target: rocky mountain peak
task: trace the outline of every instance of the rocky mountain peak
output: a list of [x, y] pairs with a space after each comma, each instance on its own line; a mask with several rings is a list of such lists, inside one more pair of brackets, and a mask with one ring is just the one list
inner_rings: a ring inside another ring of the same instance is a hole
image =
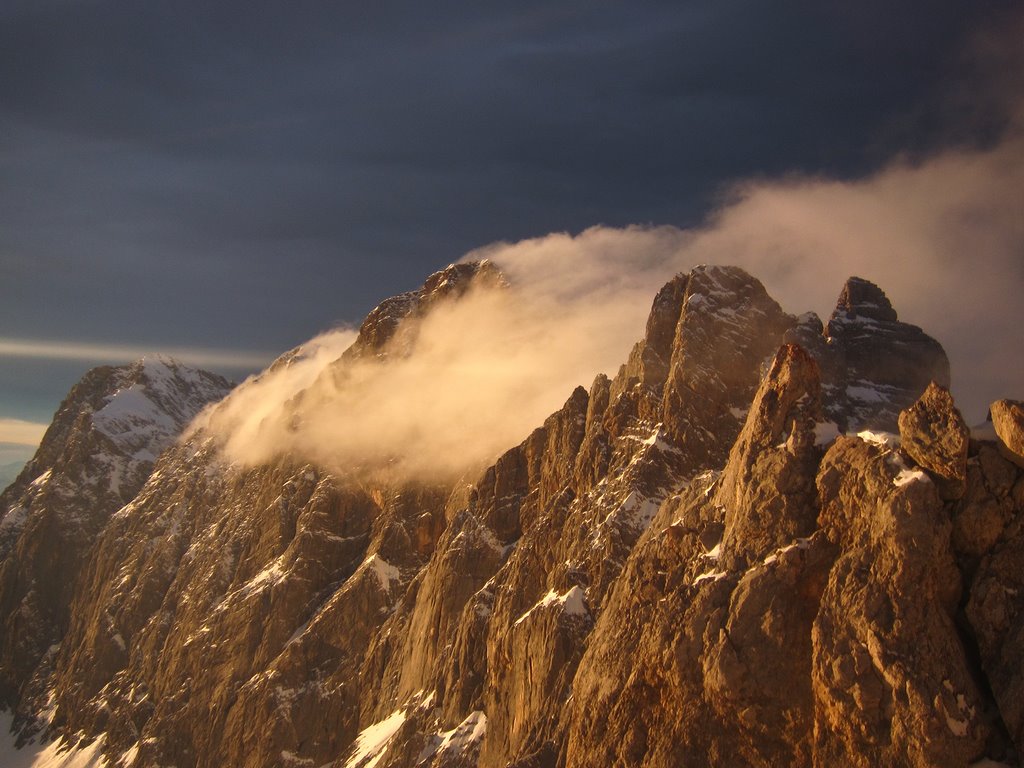
[[[202, 408], [226, 395], [234, 385], [219, 375], [188, 367], [168, 356], [156, 355], [121, 366], [101, 366], [90, 370], [72, 388], [59, 407], [36, 452], [16, 481], [0, 495], [0, 510], [6, 513], [30, 485], [49, 472], [49, 486], [55, 483], [54, 472], [61, 474], [89, 465], [93, 487], [112, 493], [121, 504], [134, 497], [157, 455], [169, 445]], [[97, 462], [104, 465], [104, 472], [95, 472]]]
[[848, 279], [841, 292], [832, 318], [837, 322], [859, 318], [889, 322], [897, 321], [897, 314], [883, 290], [875, 284], [867, 280], [855, 276]]
[[[117, 381], [117, 390], [104, 396], [102, 402], [92, 415], [92, 427], [107, 438], [120, 451], [138, 461], [151, 464], [202, 408], [226, 395], [233, 385], [221, 376], [186, 366], [170, 357], [154, 356], [141, 359], [127, 366]], [[137, 489], [124, 500], [133, 498]]]
[[659, 418], [667, 434], [680, 445], [695, 470], [714, 466], [723, 460], [738, 431], [759, 381], [762, 363], [778, 346], [784, 333], [794, 322], [767, 293], [762, 284], [743, 270], [735, 267], [703, 266], [694, 269], [688, 277], [673, 340]]
[[423, 300], [428, 303], [447, 297], [463, 295], [473, 285], [485, 285], [489, 287], [505, 286], [505, 279], [498, 267], [488, 259], [479, 260], [450, 264], [444, 269], [434, 273], [425, 280], [421, 292]]
[[505, 286], [505, 280], [499, 269], [487, 259], [452, 264], [428, 277], [421, 288], [386, 299], [369, 313], [361, 325], [357, 339], [345, 354], [347, 358], [384, 354], [388, 345], [407, 346], [412, 343], [415, 335], [413, 328], [415, 318], [422, 318], [436, 303], [457, 299], [465, 294], [474, 286], [497, 288]]
[[[104, 522], [79, 576], [59, 647], [53, 637], [30, 682], [9, 690], [8, 701], [67, 740], [97, 738], [105, 754], [124, 768], [239, 765], [356, 768], [549, 768], [711, 766], [1017, 765], [1024, 746], [1024, 686], [1024, 471], [1014, 462], [1024, 449], [1020, 403], [993, 406], [994, 435], [970, 436], [948, 390], [948, 362], [938, 342], [898, 318], [883, 292], [866, 280], [848, 280], [827, 327], [813, 312], [795, 318], [782, 310], [756, 278], [737, 268], [702, 266], [673, 278], [654, 297], [645, 332], [617, 373], [568, 392], [563, 405], [476, 477], [410, 482], [377, 475], [357, 477], [284, 454], [247, 466], [224, 462], [201, 435], [166, 452], [136, 497]], [[429, 306], [464, 296], [480, 280], [502, 285], [499, 271], [485, 263], [453, 265], [430, 277], [421, 289], [384, 302], [367, 318], [354, 350], [329, 367], [339, 387], [350, 356], [402, 354]], [[40, 573], [52, 566], [19, 550], [1, 568], [28, 559]], [[22, 637], [36, 624], [18, 618]]]
[[201, 408], [226, 396], [232, 385], [221, 376], [186, 366], [166, 356], [153, 356], [119, 367], [103, 366], [88, 371], [61, 404], [36, 453], [15, 482], [0, 495], [0, 689], [0, 700], [9, 702], [28, 693], [25, 688], [40, 663], [48, 663], [47, 652], [64, 634], [71, 597], [87, 552], [113, 513], [137, 494], [153, 468], [156, 457], [172, 443]]
[[804, 346], [818, 361], [825, 393], [825, 414], [845, 431], [857, 431], [865, 428], [896, 432], [898, 413], [915, 402], [933, 380], [944, 388], [950, 385], [949, 361], [940, 343], [916, 326], [898, 320], [896, 312], [882, 290], [867, 280], [852, 276], [843, 287], [836, 308], [825, 327], [814, 313], [804, 314], [786, 336], [786, 340]]

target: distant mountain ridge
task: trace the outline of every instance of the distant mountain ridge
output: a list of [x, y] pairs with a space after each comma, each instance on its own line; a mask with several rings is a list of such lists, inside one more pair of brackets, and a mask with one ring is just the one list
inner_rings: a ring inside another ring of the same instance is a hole
[[[786, 314], [757, 280], [739, 268], [702, 266], [671, 279], [655, 296], [645, 332], [617, 373], [578, 389], [527, 438], [474, 477], [430, 480], [334, 472], [286, 454], [249, 468], [226, 461], [210, 425], [228, 400], [208, 411], [184, 440], [173, 439], [201, 407], [226, 395], [227, 383], [183, 370], [147, 386], [145, 372], [91, 372], [68, 396], [36, 457], [2, 497], [0, 690], [26, 739], [45, 732], [80, 747], [98, 738], [110, 765], [563, 768], [591, 766], [925, 766], [1018, 765], [1024, 740], [1024, 409], [1014, 400], [994, 405], [992, 433], [971, 435], [949, 394], [950, 365], [938, 341], [900, 319], [882, 289], [858, 277], [846, 282], [830, 320]], [[325, 370], [342, 383], [351, 362], [414, 352], [422, 318], [474, 290], [502, 289], [504, 278], [490, 262], [450, 265], [416, 291], [385, 301], [367, 317], [354, 344]], [[27, 571], [61, 578], [61, 619], [45, 619], [40, 596], [23, 588]], [[70, 572], [53, 554], [59, 541], [87, 541]], [[303, 417], [301, 392], [286, 403], [295, 420]], [[287, 368], [302, 357], [296, 349], [270, 367]]]
[[0, 604], [0, 699], [8, 706], [24, 698], [29, 678], [66, 631], [71, 596], [82, 565], [93, 542], [114, 512], [135, 496], [149, 476], [157, 454], [169, 445], [204, 406], [223, 397], [232, 387], [223, 377], [184, 366], [171, 359], [157, 356], [119, 367], [105, 366], [91, 370], [73, 388], [59, 408], [36, 453], [0, 496]]
[[26, 447], [25, 457], [17, 460], [0, 463], [0, 488], [5, 488], [15, 480], [29, 460], [34, 452], [31, 448]]

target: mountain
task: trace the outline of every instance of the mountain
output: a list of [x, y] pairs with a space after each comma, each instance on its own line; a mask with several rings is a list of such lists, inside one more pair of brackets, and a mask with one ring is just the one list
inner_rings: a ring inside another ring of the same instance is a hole
[[[1016, 765], [1024, 744], [1024, 408], [1014, 400], [994, 404], [992, 430], [970, 433], [949, 394], [950, 365], [939, 343], [901, 320], [880, 287], [854, 277], [846, 283], [829, 321], [785, 314], [756, 279], [737, 268], [704, 266], [674, 277], [655, 296], [645, 331], [618, 372], [578, 389], [523, 441], [468, 477], [402, 475], [385, 452], [360, 466], [326, 466], [291, 450], [244, 462], [225, 450], [234, 413], [253, 410], [251, 394], [292, 373], [282, 413], [256, 413], [256, 427], [276, 419], [299, 431], [318, 413], [311, 405], [359, 376], [362, 365], [415, 356], [421, 324], [476, 291], [507, 291], [506, 279], [487, 261], [451, 266], [371, 312], [351, 347], [308, 380], [302, 367], [312, 351], [300, 346], [205, 412], [180, 441], [168, 443], [151, 469], [112, 472], [109, 446], [77, 440], [77, 474], [62, 470], [62, 501], [77, 510], [73, 516], [42, 513], [65, 540], [76, 539], [87, 509], [99, 508], [73, 578], [59, 577], [66, 621], [42, 621], [42, 597], [4, 624], [4, 637], [39, 637], [32, 653], [5, 652], [5, 695], [25, 739], [42, 730], [78, 748], [101, 749], [112, 765], [409, 767], [757, 766]], [[38, 455], [3, 497], [6, 531], [55, 480], [54, 444], [49, 432]], [[31, 537], [35, 548], [6, 548], [0, 573], [64, 574], [50, 535]], [[54, 439], [110, 401], [85, 377], [50, 427]], [[120, 455], [156, 455], [138, 429]]]
[[232, 386], [220, 376], [184, 367], [173, 360], [154, 356], [123, 367], [99, 367], [88, 372], [63, 401], [34, 456], [0, 496], [0, 611], [0, 702], [7, 706], [47, 695], [42, 677], [33, 689], [32, 675], [44, 675], [68, 624], [71, 599], [90, 548], [113, 514], [136, 495], [151, 472], [157, 454], [171, 443], [204, 406], [225, 396]]

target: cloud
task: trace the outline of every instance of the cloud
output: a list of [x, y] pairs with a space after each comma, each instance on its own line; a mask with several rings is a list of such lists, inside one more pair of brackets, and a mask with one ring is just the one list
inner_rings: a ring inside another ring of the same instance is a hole
[[[953, 46], [990, 13], [994, 1], [934, 0], [884, 5], [855, 3], [557, 3], [421, 4], [289, 3], [289, 12], [238, 0], [131, 3], [9, 0], [0, 6], [0, 133], [0, 329], [6, 335], [62, 338], [70, 325], [81, 338], [120, 339], [128, 317], [137, 343], [148, 338], [176, 344], [286, 348], [339, 318], [358, 319], [371, 299], [415, 286], [424, 273], [479, 244], [604, 223], [695, 222], [705, 209], [708, 191], [724, 180], [800, 167], [856, 173], [901, 143], [888, 124], [943, 80]], [[914, 123], [915, 139], [931, 127]]]
[[701, 263], [738, 264], [757, 276], [790, 313], [815, 310], [827, 318], [847, 277], [857, 275], [876, 281], [886, 290], [903, 319], [920, 325], [943, 342], [952, 360], [955, 395], [970, 421], [979, 421], [992, 398], [1024, 395], [1024, 361], [1019, 353], [1020, 328], [1024, 327], [1024, 220], [1024, 144], [1016, 133], [989, 150], [949, 151], [924, 162], [898, 162], [860, 181], [844, 182], [816, 178], [753, 182], [735, 188], [732, 200], [701, 229], [683, 230], [671, 227], [590, 228], [574, 236], [562, 233], [511, 243], [497, 243], [466, 255], [467, 259], [489, 258], [502, 268], [512, 286], [507, 290], [474, 289], [457, 302], [436, 305], [424, 319], [411, 354], [362, 360], [341, 368], [333, 364], [353, 338], [352, 332], [334, 332], [308, 343], [297, 358], [251, 381], [203, 417], [202, 423], [223, 437], [230, 458], [254, 465], [282, 454], [348, 472], [385, 467], [398, 476], [436, 478], [478, 468], [524, 438], [564, 401], [575, 385], [588, 385], [599, 371], [613, 375], [641, 334], [655, 291], [675, 273]]
[[519, 248], [519, 256], [504, 263], [512, 286], [506, 290], [478, 287], [457, 301], [435, 305], [419, 325], [412, 353], [332, 365], [353, 337], [338, 331], [303, 346], [301, 357], [244, 384], [196, 423], [221, 435], [230, 458], [251, 466], [284, 454], [346, 472], [387, 471], [401, 477], [451, 477], [480, 466], [524, 438], [580, 384], [589, 385], [596, 373], [617, 368], [642, 330], [658, 278], [641, 270], [621, 270], [620, 259], [641, 242], [651, 264], [668, 255], [679, 234], [671, 229], [626, 230], [595, 229], [575, 238], [564, 235], [491, 249], [502, 253]]
[[267, 441], [285, 439], [289, 433], [286, 410], [289, 402], [313, 384], [356, 338], [356, 333], [349, 330], [335, 330], [316, 337], [284, 357], [260, 375], [251, 377], [241, 384], [222, 402], [203, 411], [185, 434], [192, 434], [197, 428], [204, 427], [219, 433], [223, 437], [228, 454], [247, 463], [264, 460], [285, 447], [283, 442], [272, 448]]
[[[944, 345], [952, 361], [954, 394], [969, 420], [981, 421], [991, 400], [1024, 396], [1024, 357], [1019, 352], [1024, 310], [1024, 136], [1013, 128], [1002, 142], [987, 150], [951, 150], [918, 162], [899, 160], [863, 179], [853, 181], [807, 178], [747, 182], [732, 189], [731, 202], [720, 209], [703, 228], [685, 231], [671, 228], [614, 230], [594, 227], [573, 238], [557, 235], [482, 250], [524, 284], [546, 275], [536, 289], [587, 297], [591, 313], [602, 313], [602, 284], [615, 293], [624, 282], [630, 288], [629, 299], [648, 309], [649, 296], [673, 273], [703, 263], [740, 265], [759, 278], [786, 310], [797, 314], [812, 309], [827, 319], [845, 279], [855, 274], [882, 285], [904, 321], [920, 325]], [[623, 309], [613, 316], [630, 319], [626, 327], [635, 327], [636, 319]]]
[[0, 357], [12, 357], [60, 360], [77, 360], [93, 362], [126, 362], [157, 353], [164, 354], [191, 365], [208, 366], [231, 369], [250, 369], [263, 367], [274, 357], [274, 353], [218, 349], [162, 347], [158, 348], [116, 344], [53, 340], [24, 339], [0, 337]]
[[21, 446], [38, 446], [48, 425], [29, 421], [7, 418], [0, 418], [0, 444], [6, 443]]
[[[675, 274], [703, 263], [739, 265], [761, 279], [783, 307], [794, 314], [812, 310], [827, 318], [846, 279], [853, 274], [881, 284], [903, 319], [919, 325], [942, 342], [951, 357], [954, 395], [969, 421], [981, 421], [991, 399], [1024, 396], [1024, 363], [1019, 340], [1024, 318], [1024, 114], [1020, 78], [1001, 78], [985, 96], [984, 123], [1000, 128], [990, 139], [914, 157], [899, 157], [874, 172], [850, 181], [803, 175], [735, 184], [718, 210], [700, 228], [594, 226], [575, 235], [560, 233], [508, 243], [496, 243], [467, 254], [466, 259], [490, 258], [509, 276], [509, 290], [473, 290], [456, 303], [437, 305], [423, 321], [412, 353], [358, 361], [340, 368], [335, 362], [353, 336], [341, 331], [313, 340], [294, 358], [246, 384], [196, 422], [221, 437], [230, 459], [255, 465], [282, 454], [345, 472], [386, 469], [397, 476], [436, 479], [475, 470], [524, 438], [580, 384], [587, 386], [598, 372], [614, 373], [642, 332], [654, 293]], [[1004, 69], [1020, 63], [1019, 46], [999, 46], [997, 35], [975, 46], [988, 57], [981, 67]]]

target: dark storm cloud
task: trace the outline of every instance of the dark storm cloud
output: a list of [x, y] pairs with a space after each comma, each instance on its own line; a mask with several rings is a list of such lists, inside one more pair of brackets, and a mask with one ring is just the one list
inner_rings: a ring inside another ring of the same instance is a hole
[[976, 141], [998, 120], [984, 115], [956, 133], [946, 97], [952, 85], [972, 91], [960, 55], [969, 37], [1015, 4], [1008, 2], [663, 2], [467, 3], [209, 2], [148, 3], [53, 0], [0, 6], [0, 327], [6, 336], [141, 344], [282, 349], [339, 320], [355, 321], [382, 297], [418, 285], [424, 274], [487, 242], [582, 229], [593, 224], [694, 223], [716, 202], [716, 193], [734, 179], [796, 171], [854, 177], [882, 164], [898, 151], [928, 152], [950, 141]]

